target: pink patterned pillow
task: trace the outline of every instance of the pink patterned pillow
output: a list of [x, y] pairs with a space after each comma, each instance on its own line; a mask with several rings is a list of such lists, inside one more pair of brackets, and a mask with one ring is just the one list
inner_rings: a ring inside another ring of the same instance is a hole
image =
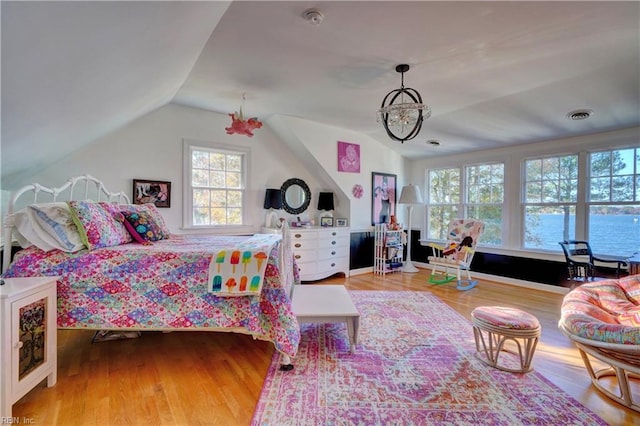
[[122, 223], [118, 222], [112, 213], [111, 209], [105, 205], [106, 203], [97, 203], [86, 201], [69, 201], [68, 203], [72, 219], [76, 225], [82, 241], [89, 250], [105, 247], [115, 246], [131, 242], [132, 238]]

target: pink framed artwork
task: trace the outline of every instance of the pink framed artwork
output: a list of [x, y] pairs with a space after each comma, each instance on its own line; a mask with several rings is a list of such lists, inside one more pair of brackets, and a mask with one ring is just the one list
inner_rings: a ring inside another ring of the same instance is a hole
[[354, 144], [346, 142], [338, 141], [338, 171], [341, 172], [360, 173], [360, 147], [358, 144]]
[[397, 176], [394, 174], [381, 173], [377, 172], [372, 172], [372, 225], [383, 223], [389, 223], [392, 215], [395, 215], [396, 205], [396, 180]]

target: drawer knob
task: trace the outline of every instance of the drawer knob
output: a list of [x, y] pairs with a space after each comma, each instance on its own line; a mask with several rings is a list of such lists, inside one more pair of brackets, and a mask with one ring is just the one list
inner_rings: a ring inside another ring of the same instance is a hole
[[332, 241], [331, 244], [334, 245], [337, 243], [336, 241]]
[[300, 255], [296, 255], [294, 256], [296, 259], [300, 259], [302, 257]]
[[295, 234], [294, 237], [296, 238], [300, 238], [303, 236], [300, 234]]
[[332, 235], [335, 236], [338, 234], [336, 232], [332, 232]]
[[334, 251], [332, 251], [331, 254], [334, 255], [337, 253]]
[[300, 243], [296, 243], [294, 246], [297, 248], [301, 247], [302, 245]]
[[333, 264], [332, 262], [331, 267], [335, 267], [336, 266], [334, 262]]

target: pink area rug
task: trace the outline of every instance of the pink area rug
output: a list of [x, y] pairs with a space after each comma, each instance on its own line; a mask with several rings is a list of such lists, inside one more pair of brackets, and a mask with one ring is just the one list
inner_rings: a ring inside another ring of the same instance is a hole
[[360, 340], [355, 354], [350, 354], [346, 330], [343, 324], [302, 324], [302, 338], [292, 371], [280, 371], [281, 356], [276, 353], [268, 372], [252, 421], [254, 425], [460, 425], [607, 425], [604, 421], [535, 371], [527, 374], [508, 373], [487, 366], [476, 358], [471, 323], [429, 292], [351, 291], [352, 297], [361, 315]]

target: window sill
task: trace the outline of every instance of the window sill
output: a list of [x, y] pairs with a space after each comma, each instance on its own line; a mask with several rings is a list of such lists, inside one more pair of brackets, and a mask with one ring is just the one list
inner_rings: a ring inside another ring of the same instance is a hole
[[247, 225], [227, 225], [223, 226], [184, 226], [179, 228], [182, 234], [204, 234], [227, 235], [251, 235], [259, 232], [261, 228]]
[[[489, 254], [503, 255], [508, 256], [528, 258], [542, 260], [547, 260], [565, 262], [565, 258], [561, 251], [557, 253], [552, 251], [544, 250], [516, 249], [500, 247], [484, 246], [480, 242], [476, 250], [477, 252]], [[430, 240], [425, 240], [421, 239], [420, 241], [421, 245], [426, 246], [430, 243], [443, 243], [442, 241]]]

